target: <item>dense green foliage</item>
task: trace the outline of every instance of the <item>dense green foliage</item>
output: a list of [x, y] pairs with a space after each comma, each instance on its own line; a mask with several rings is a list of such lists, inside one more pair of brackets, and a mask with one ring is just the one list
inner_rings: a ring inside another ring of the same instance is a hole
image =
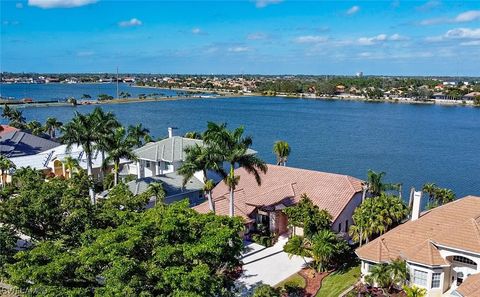
[[426, 208], [431, 209], [441, 205], [454, 201], [456, 197], [455, 193], [450, 189], [445, 188], [441, 188], [436, 185], [433, 183], [427, 183], [422, 186], [422, 191], [428, 194], [429, 201]]
[[[144, 210], [150, 194], [133, 195], [122, 182], [112, 189], [107, 199], [98, 201], [94, 206], [88, 199], [88, 178], [82, 171], [73, 174], [71, 179], [54, 178], [47, 180], [33, 170], [19, 170], [20, 174], [15, 177], [16, 184], [21, 186], [0, 205], [0, 222], [3, 226], [0, 230], [0, 245], [7, 247], [0, 250], [1, 272], [8, 283], [26, 291], [27, 295], [56, 296], [226, 296], [233, 282], [233, 275], [240, 263], [238, 259], [243, 246], [239, 233], [244, 226], [239, 218], [218, 217], [212, 214], [199, 214], [188, 207], [188, 202], [184, 201], [167, 206], [159, 205], [151, 209]], [[12, 248], [16, 239], [12, 230], [30, 236], [31, 247], [16, 253]]]
[[293, 206], [284, 209], [283, 212], [287, 215], [289, 224], [295, 227], [301, 227], [304, 231], [304, 235], [308, 238], [310, 238], [321, 230], [325, 229], [330, 228], [331, 224], [332, 216], [324, 209], [320, 210], [318, 206], [317, 206], [310, 200], [306, 194], [302, 194], [300, 202]]
[[407, 277], [407, 267], [405, 261], [398, 259], [389, 263], [385, 263], [374, 265], [370, 272], [365, 278], [366, 282], [370, 284], [378, 286], [378, 287], [387, 289], [389, 291], [395, 287], [402, 288], [403, 285]]
[[380, 196], [376, 197], [367, 198], [360, 206], [355, 209], [353, 216], [354, 225], [351, 226], [349, 232], [352, 237], [352, 239], [358, 242], [368, 241], [373, 238], [386, 232], [397, 225], [408, 216], [409, 210], [403, 201], [397, 196], [381, 193]]

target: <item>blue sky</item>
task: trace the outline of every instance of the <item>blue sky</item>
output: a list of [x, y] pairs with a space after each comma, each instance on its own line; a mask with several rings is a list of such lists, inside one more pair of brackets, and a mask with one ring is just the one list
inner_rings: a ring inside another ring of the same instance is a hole
[[56, 0], [1, 1], [1, 70], [19, 72], [114, 72], [117, 65], [121, 72], [166, 73], [204, 73], [315, 74], [339, 74], [352, 75], [359, 71], [369, 74], [386, 75], [463, 75], [480, 76], [480, 0], [450, 1], [435, 0], [425, 1], [340, 1], [250, 0], [240, 1], [156, 1]]

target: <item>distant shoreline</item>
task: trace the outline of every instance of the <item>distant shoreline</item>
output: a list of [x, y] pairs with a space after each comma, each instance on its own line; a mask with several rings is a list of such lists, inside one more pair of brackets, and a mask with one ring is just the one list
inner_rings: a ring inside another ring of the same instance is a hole
[[151, 98], [117, 98], [103, 101], [93, 100], [79, 100], [76, 106], [67, 102], [50, 102], [14, 103], [10, 100], [0, 100], [0, 105], [8, 105], [17, 106], [21, 108], [36, 107], [56, 107], [60, 106], [71, 107], [87, 105], [122, 104], [147, 102], [187, 100], [206, 99], [219, 99], [253, 97], [291, 98], [293, 99], [322, 100], [351, 101], [377, 103], [406, 104], [439, 105], [446, 106], [466, 106], [475, 107], [472, 101], [450, 100], [444, 100], [432, 99], [424, 101], [416, 101], [412, 98], [384, 99], [372, 99], [356, 96], [318, 96], [314, 95], [306, 96], [302, 94], [287, 94], [265, 95], [261, 93], [238, 93], [222, 90], [212, 90], [185, 88], [170, 88], [150, 86], [145, 86], [129, 85], [135, 88], [143, 88], [178, 91], [189, 92], [197, 92], [205, 94], [212, 93], [212, 96], [205, 95], [191, 96], [175, 96]]

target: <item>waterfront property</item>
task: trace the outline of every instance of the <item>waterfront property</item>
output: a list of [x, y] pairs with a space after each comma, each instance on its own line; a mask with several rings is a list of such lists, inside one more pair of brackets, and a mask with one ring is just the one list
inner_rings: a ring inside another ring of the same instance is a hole
[[[178, 170], [185, 159], [185, 148], [196, 145], [203, 145], [203, 141], [195, 139], [186, 138], [173, 135], [173, 128], [168, 128], [168, 138], [155, 142], [148, 143], [133, 151], [139, 160], [135, 163], [130, 165], [128, 170], [130, 174], [136, 174], [139, 179], [146, 177], [151, 177], [174, 172]], [[201, 176], [197, 177], [202, 180]]]
[[367, 244], [357, 249], [356, 253], [362, 262], [361, 268], [363, 276], [368, 275], [371, 268], [375, 265], [381, 263], [388, 263], [398, 258], [406, 260], [408, 271], [410, 276], [409, 283], [426, 289], [429, 297], [440, 296], [474, 297], [479, 296], [480, 288], [480, 197], [468, 196], [426, 212], [413, 211], [411, 220], [397, 227]]
[[[313, 203], [321, 209], [327, 210], [332, 216], [332, 229], [347, 236], [349, 227], [352, 223], [352, 213], [362, 200], [362, 181], [350, 176], [268, 164], [267, 174], [261, 174], [262, 185], [258, 185], [253, 175], [247, 173], [245, 169], [241, 168], [235, 170], [235, 176], [241, 177], [236, 187], [234, 205], [236, 215], [241, 216], [245, 220], [248, 230], [253, 231], [256, 224], [263, 224], [267, 225], [271, 233], [279, 235], [291, 231], [302, 236], [303, 232], [300, 227], [289, 231], [288, 219], [281, 209], [294, 205], [300, 201], [302, 194], [307, 194]], [[214, 188], [212, 193], [215, 206], [215, 213], [221, 215], [229, 215], [229, 191], [228, 186], [221, 182]], [[207, 201], [195, 207], [198, 212], [205, 213], [211, 211]]]
[[[33, 155], [11, 158], [10, 159], [16, 166], [17, 168], [26, 167], [30, 167], [34, 169], [42, 171], [45, 175], [62, 176], [68, 178], [72, 175], [71, 170], [66, 163], [69, 157], [77, 161], [79, 167], [85, 170], [87, 169], [87, 159], [82, 147], [80, 146], [74, 145], [69, 149], [67, 149], [67, 145], [60, 145], [56, 147]], [[92, 174], [95, 179], [102, 180], [103, 176], [102, 171], [103, 160], [101, 152], [95, 150], [92, 155]], [[122, 166], [129, 162], [129, 160], [121, 159], [119, 164]], [[113, 166], [109, 165], [105, 170], [105, 172], [111, 172]], [[105, 157], [109, 155], [106, 154]]]

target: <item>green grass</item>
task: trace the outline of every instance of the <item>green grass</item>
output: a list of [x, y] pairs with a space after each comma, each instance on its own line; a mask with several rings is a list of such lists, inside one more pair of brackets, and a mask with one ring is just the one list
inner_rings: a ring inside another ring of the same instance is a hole
[[275, 286], [276, 288], [280, 288], [287, 284], [287, 283], [292, 285], [292, 284], [298, 287], [305, 288], [306, 284], [306, 280], [300, 275], [297, 273], [293, 275], [284, 280], [280, 283]]
[[323, 279], [321, 288], [315, 297], [337, 297], [343, 292], [351, 286], [357, 282], [360, 276], [360, 266], [356, 266], [351, 268], [345, 272], [335, 272], [331, 274], [324, 279]]

